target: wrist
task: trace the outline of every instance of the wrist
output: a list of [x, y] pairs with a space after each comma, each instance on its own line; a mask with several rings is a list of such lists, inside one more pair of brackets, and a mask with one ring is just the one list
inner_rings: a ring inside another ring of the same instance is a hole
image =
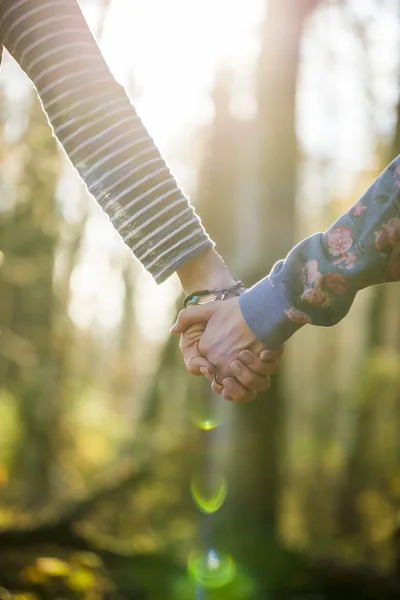
[[281, 284], [271, 285], [271, 277], [267, 276], [241, 295], [238, 300], [242, 315], [249, 329], [253, 332], [257, 339], [271, 349], [276, 349], [280, 347], [299, 329], [307, 323], [311, 323], [311, 318], [291, 304], [285, 289]]
[[208, 248], [195, 258], [176, 271], [181, 283], [183, 290], [187, 294], [200, 289], [209, 289], [230, 287], [234, 285], [235, 281], [230, 274], [224, 262], [218, 253], [212, 248]]

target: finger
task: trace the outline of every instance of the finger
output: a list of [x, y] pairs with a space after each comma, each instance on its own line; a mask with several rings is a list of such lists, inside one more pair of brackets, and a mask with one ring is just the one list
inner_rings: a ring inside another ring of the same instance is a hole
[[222, 383], [233, 401], [242, 403], [249, 402], [253, 401], [256, 397], [256, 393], [244, 387], [241, 383], [236, 380], [232, 378], [225, 378]]
[[281, 347], [275, 350], [267, 349], [261, 351], [259, 355], [261, 359], [265, 361], [270, 362], [278, 361], [281, 357], [284, 351], [284, 346], [281, 346]]
[[212, 386], [211, 384], [212, 391], [216, 393], [217, 394], [222, 395], [223, 389], [224, 391], [224, 386], [216, 382], [215, 378], [213, 376]]
[[234, 401], [233, 400], [228, 391], [224, 388], [222, 391], [222, 395], [225, 400], [230, 402]]
[[201, 324], [197, 324], [188, 329], [180, 338], [179, 345], [186, 367], [191, 374], [197, 375], [201, 375], [200, 367], [209, 368], [210, 363], [207, 360], [201, 353], [198, 346], [199, 345], [199, 341], [204, 331], [204, 326]]
[[199, 369], [200, 372], [207, 378], [210, 383], [212, 383], [214, 378], [215, 373], [215, 369], [214, 366], [209, 363], [209, 367], [201, 366]]
[[187, 369], [190, 374], [199, 376], [204, 374], [211, 382], [215, 373], [215, 368], [206, 358], [201, 355], [194, 355], [185, 361]]
[[269, 362], [262, 360], [260, 356], [254, 353], [249, 350], [244, 351], [240, 352], [237, 359], [243, 367], [246, 367], [254, 373], [260, 376], [274, 375], [277, 371], [279, 367], [279, 360]]
[[235, 377], [242, 385], [250, 390], [255, 392], [262, 391], [266, 391], [270, 386], [270, 380], [269, 375], [263, 376], [258, 375], [244, 365], [239, 361], [234, 361], [231, 365], [231, 369]]
[[[184, 332], [192, 325], [200, 323], [207, 323], [215, 310], [215, 303], [206, 303], [202, 305], [190, 306], [179, 313], [176, 323], [171, 327], [170, 332], [171, 334], [176, 335]], [[212, 309], [211, 305], [214, 305]]]

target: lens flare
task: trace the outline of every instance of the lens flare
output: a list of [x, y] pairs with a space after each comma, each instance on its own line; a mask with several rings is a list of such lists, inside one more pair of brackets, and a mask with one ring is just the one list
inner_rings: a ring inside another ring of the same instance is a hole
[[212, 600], [254, 600], [258, 595], [258, 587], [253, 579], [236, 568], [235, 576], [225, 585], [219, 587], [207, 588], [193, 578], [188, 576], [183, 577], [181, 576], [173, 581], [172, 588], [172, 597], [176, 600], [197, 600], [201, 599]]
[[197, 507], [205, 514], [211, 514], [216, 512], [223, 504], [227, 495], [227, 485], [226, 480], [222, 477], [212, 484], [207, 484], [198, 477], [197, 478], [193, 477], [190, 486], [193, 499]]
[[205, 588], [219, 588], [224, 586], [231, 582], [235, 576], [236, 568], [234, 561], [229, 555], [219, 554], [212, 548], [204, 553], [193, 553], [189, 556], [188, 565], [188, 572], [191, 578], [200, 584]]
[[206, 419], [198, 422], [197, 425], [200, 429], [207, 431], [214, 429], [220, 426], [222, 422], [216, 419]]
[[191, 422], [195, 427], [204, 431], [209, 431], [220, 427], [222, 423], [222, 419], [214, 417], [212, 419], [209, 415], [203, 414], [207, 411], [201, 411], [198, 409], [193, 408], [190, 413], [190, 418]]
[[192, 424], [197, 428], [205, 431], [209, 431], [217, 428], [221, 426], [223, 422], [223, 414], [219, 407], [215, 405], [215, 399], [202, 396], [200, 397], [194, 397], [189, 408], [189, 418]]

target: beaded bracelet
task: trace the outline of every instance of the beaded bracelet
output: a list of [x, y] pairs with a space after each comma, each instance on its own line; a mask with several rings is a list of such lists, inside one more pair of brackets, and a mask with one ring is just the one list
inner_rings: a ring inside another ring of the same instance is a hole
[[224, 300], [231, 294], [234, 296], [238, 296], [246, 290], [245, 286], [243, 282], [239, 281], [234, 285], [228, 288], [210, 290], [210, 289], [197, 290], [186, 296], [183, 302], [184, 309], [188, 307], [186, 306], [193, 305], [202, 304], [207, 302], [219, 300]]

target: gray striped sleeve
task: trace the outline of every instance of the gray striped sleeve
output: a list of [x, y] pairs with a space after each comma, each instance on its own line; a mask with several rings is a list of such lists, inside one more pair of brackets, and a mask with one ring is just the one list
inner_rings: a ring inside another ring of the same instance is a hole
[[0, 0], [0, 31], [1, 41], [34, 83], [53, 129], [54, 133], [88, 188], [132, 251], [157, 282], [162, 282], [181, 266], [213, 245], [188, 200], [183, 194], [124, 91], [111, 74], [86, 23], [76, 0]]

